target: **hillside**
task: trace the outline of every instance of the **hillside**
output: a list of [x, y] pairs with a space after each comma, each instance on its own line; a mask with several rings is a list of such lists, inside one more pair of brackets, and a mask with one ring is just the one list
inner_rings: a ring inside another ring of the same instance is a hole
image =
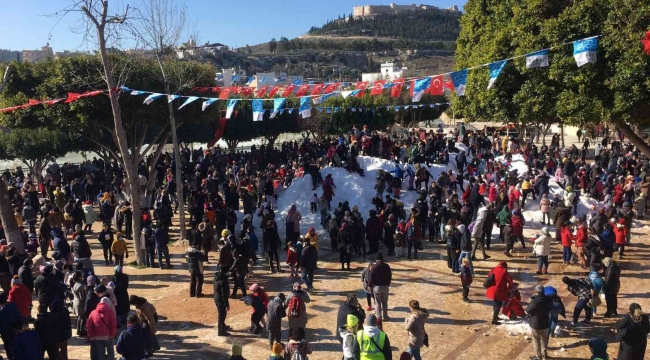
[[349, 17], [330, 21], [321, 27], [313, 27], [309, 30], [308, 35], [362, 36], [394, 38], [428, 41], [455, 41], [460, 31], [459, 19], [462, 13], [438, 9], [421, 10], [377, 15], [370, 17], [355, 18]]

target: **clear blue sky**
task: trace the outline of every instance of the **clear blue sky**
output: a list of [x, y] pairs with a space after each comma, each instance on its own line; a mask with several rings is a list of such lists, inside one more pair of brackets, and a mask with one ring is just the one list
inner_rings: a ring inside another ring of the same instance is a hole
[[[290, 39], [305, 33], [313, 26], [320, 26], [330, 19], [335, 19], [340, 15], [352, 13], [352, 6], [369, 5], [385, 5], [393, 2], [399, 4], [422, 3], [445, 8], [457, 4], [461, 9], [466, 0], [438, 0], [432, 1], [396, 0], [224, 0], [178, 0], [187, 6], [190, 20], [196, 23], [200, 42], [219, 42], [232, 46], [253, 45], [284, 36]], [[70, 50], [87, 50], [90, 46], [82, 43], [82, 36], [72, 31], [80, 15], [75, 13], [67, 15], [57, 24], [58, 18], [46, 16], [56, 13], [71, 3], [67, 0], [1, 0], [0, 48], [15, 50], [37, 49], [49, 42], [55, 51]], [[123, 1], [136, 5], [138, 0], [110, 0], [109, 4]]]

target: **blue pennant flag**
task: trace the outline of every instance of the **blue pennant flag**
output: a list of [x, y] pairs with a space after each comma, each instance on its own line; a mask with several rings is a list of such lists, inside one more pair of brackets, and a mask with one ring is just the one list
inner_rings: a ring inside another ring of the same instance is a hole
[[465, 94], [466, 87], [467, 69], [464, 69], [459, 71], [453, 72], [450, 75], [452, 81], [455, 89], [456, 91], [457, 96], [464, 96]]
[[429, 106], [430, 108], [434, 108], [436, 106], [434, 104], [430, 104]]
[[326, 108], [326, 113], [331, 114], [332, 113], [331, 108]]
[[323, 107], [319, 107], [316, 109], [320, 112], [324, 111], [323, 110]]
[[300, 114], [303, 118], [307, 118], [311, 116], [311, 97], [307, 96], [304, 96], [300, 98]]
[[393, 110], [397, 112], [398, 110], [399, 112], [400, 108], [399, 106], [395, 106]]
[[504, 60], [500, 61], [494, 62], [488, 65], [489, 69], [490, 81], [489, 79], [488, 89], [491, 89], [494, 85], [495, 82], [505, 66], [508, 60]]
[[144, 100], [144, 104], [150, 105], [148, 104], [150, 104], [157, 99], [161, 97], [165, 96], [165, 94], [155, 93], [154, 93], [150, 95]]
[[262, 121], [263, 119], [264, 112], [263, 105], [263, 100], [259, 99], [253, 99], [251, 104], [253, 112], [253, 121]]
[[227, 105], [226, 117], [228, 120], [231, 116], [235, 108], [238, 101], [238, 99], [229, 99]]
[[339, 107], [335, 107], [333, 111], [336, 112], [340, 111], [339, 110]]
[[591, 37], [584, 39], [575, 41], [573, 44], [574, 52], [573, 50], [574, 57], [578, 67], [580, 67], [588, 63], [597, 63], [597, 57], [598, 37]]
[[179, 95], [168, 95], [168, 102], [172, 102], [176, 99], [182, 97]]
[[204, 110], [213, 103], [219, 99], [215, 98], [211, 98], [204, 102], [203, 101], [202, 107], [202, 111], [206, 111]]
[[316, 105], [322, 103], [329, 98], [335, 95], [334, 93], [329, 93], [331, 94], [326, 94], [318, 97], [314, 97], [313, 101]]
[[429, 87], [431, 82], [431, 78], [430, 77], [426, 77], [426, 78], [416, 80], [414, 85], [412, 101], [415, 102], [419, 102], [422, 97]]
[[199, 97], [195, 96], [191, 96], [186, 99], [186, 101], [177, 109], [179, 110], [181, 109], [190, 103], [195, 101], [199, 99]]
[[132, 90], [130, 93], [130, 95], [140, 95], [145, 94], [148, 92], [137, 90]]
[[285, 109], [280, 109], [279, 114], [283, 114], [285, 111]]
[[532, 68], [549, 67], [549, 49], [545, 49], [532, 53], [526, 55], [526, 68]]
[[293, 84], [296, 85], [300, 85], [302, 82], [302, 80], [295, 78], [297, 79], [293, 79]]
[[292, 114], [294, 110], [294, 108], [289, 108], [288, 110], [289, 114]]
[[351, 112], [356, 112], [356, 108], [354, 107], [352, 107], [351, 110]]
[[121, 91], [124, 92], [131, 92], [131, 89], [123, 85], [120, 88]]
[[406, 110], [408, 110], [410, 106], [409, 105], [405, 105], [402, 107]]
[[274, 98], [274, 106], [273, 111], [270, 116], [270, 119], [274, 118], [279, 114], [281, 114], [285, 111], [281, 108], [285, 105], [286, 101], [286, 98]]

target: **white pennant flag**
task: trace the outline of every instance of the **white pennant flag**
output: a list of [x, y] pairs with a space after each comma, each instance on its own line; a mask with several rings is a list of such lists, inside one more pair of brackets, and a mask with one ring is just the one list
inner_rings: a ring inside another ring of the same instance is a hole
[[154, 93], [150, 95], [144, 100], [144, 104], [148, 105], [150, 104], [157, 99], [165, 95], [163, 94], [158, 93]]
[[186, 99], [186, 101], [177, 109], [179, 110], [181, 109], [190, 103], [199, 99], [199, 97], [195, 96], [191, 96]]
[[168, 102], [170, 102], [170, 103], [176, 99], [180, 97], [180, 95], [169, 95], [168, 98]]

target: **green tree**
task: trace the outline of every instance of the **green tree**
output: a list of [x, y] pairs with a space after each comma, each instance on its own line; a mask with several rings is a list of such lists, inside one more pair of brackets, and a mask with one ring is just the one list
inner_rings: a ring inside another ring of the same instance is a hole
[[272, 38], [270, 42], [268, 43], [270, 52], [275, 53], [275, 52], [277, 48], [277, 42], [275, 38]]

